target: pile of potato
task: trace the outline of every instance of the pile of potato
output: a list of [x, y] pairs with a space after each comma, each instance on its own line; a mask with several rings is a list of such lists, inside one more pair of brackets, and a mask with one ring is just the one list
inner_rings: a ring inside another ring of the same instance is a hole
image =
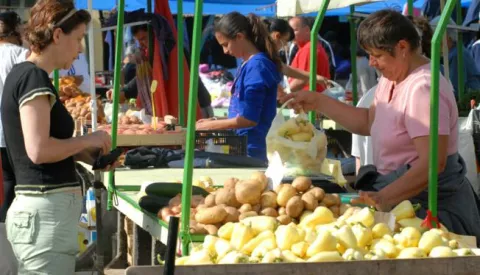
[[[140, 124], [119, 124], [117, 130], [117, 134], [120, 135], [144, 135], [157, 134], [161, 134], [165, 132], [165, 128], [158, 126], [156, 131], [152, 126], [148, 125]], [[99, 130], [103, 130], [109, 132], [107, 133], [111, 133], [111, 125], [102, 125], [98, 127]]]
[[[282, 184], [273, 191], [267, 190], [268, 180], [264, 173], [255, 172], [250, 179], [245, 180], [241, 180], [234, 178], [229, 179], [224, 183], [224, 187], [207, 196], [203, 204], [198, 205], [194, 218], [193, 229], [197, 226], [212, 225], [218, 228], [222, 225], [231, 222], [237, 222], [249, 217], [258, 216], [268, 216], [276, 218], [282, 224], [288, 224], [292, 222], [298, 223], [299, 219], [305, 211], [313, 211], [319, 206], [324, 206], [329, 208], [334, 214], [337, 217], [347, 210], [346, 205], [341, 206], [341, 201], [338, 194], [325, 194], [324, 190], [318, 187], [313, 187], [310, 179], [306, 177], [298, 177], [290, 184]], [[199, 232], [195, 229], [195, 233], [206, 233], [201, 230]], [[207, 233], [212, 234], [213, 230]]]
[[78, 82], [76, 78], [73, 76], [66, 76], [68, 77], [63, 77], [59, 79], [59, 96], [62, 103], [63, 103], [69, 99], [78, 97], [79, 96], [86, 96], [89, 95], [85, 93], [79, 89], [79, 84], [80, 86], [81, 82]]
[[[64, 101], [64, 104], [67, 110], [71, 115], [73, 119], [80, 119], [91, 120], [91, 104], [90, 106], [91, 96], [86, 96], [80, 95], [74, 98], [70, 98]], [[106, 119], [105, 120], [105, 115], [102, 103], [100, 99], [97, 99], [97, 121], [100, 123], [104, 123]]]
[[119, 120], [119, 124], [122, 125], [140, 124], [143, 124], [142, 120], [136, 116], [132, 115], [133, 116], [123, 115]]

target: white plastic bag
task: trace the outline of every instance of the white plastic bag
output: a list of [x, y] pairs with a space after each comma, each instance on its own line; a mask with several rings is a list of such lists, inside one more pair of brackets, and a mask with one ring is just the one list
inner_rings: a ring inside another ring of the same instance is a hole
[[301, 114], [294, 118], [289, 119], [299, 127], [303, 127], [304, 131], [310, 131], [314, 134], [309, 141], [294, 141], [285, 137], [286, 135], [282, 135], [279, 131], [286, 122], [282, 112], [288, 102], [287, 101], [280, 109], [273, 121], [266, 138], [267, 150], [267, 157], [270, 163], [272, 161], [274, 152], [278, 152], [282, 162], [284, 163], [285, 171], [285, 176], [314, 175], [318, 175], [321, 173], [322, 165], [327, 153], [327, 139], [324, 132], [315, 128], [309, 121], [305, 114]]
[[460, 120], [459, 121], [458, 151], [464, 160], [466, 164], [467, 168], [467, 174], [466, 176], [470, 182], [475, 192], [478, 194], [480, 193], [478, 180], [477, 173], [476, 160], [475, 151], [472, 134], [473, 132], [472, 124], [473, 122], [473, 115], [472, 110], [466, 119]]

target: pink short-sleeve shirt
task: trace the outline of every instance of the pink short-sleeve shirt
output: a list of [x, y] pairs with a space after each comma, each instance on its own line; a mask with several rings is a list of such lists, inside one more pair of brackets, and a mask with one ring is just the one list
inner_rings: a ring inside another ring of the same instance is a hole
[[[430, 100], [431, 74], [430, 63], [416, 69], [403, 81], [397, 85], [392, 81], [382, 77], [377, 88], [374, 101], [375, 109], [375, 117], [371, 129], [374, 162], [380, 174], [386, 174], [395, 170], [404, 165], [409, 164], [413, 165], [418, 158], [418, 154], [412, 140], [417, 137], [429, 136], [430, 116]], [[440, 77], [439, 116], [439, 135], [449, 135], [448, 156], [457, 152], [458, 126], [458, 111], [452, 86], [441, 74]], [[393, 89], [391, 100], [389, 101], [391, 89]]]

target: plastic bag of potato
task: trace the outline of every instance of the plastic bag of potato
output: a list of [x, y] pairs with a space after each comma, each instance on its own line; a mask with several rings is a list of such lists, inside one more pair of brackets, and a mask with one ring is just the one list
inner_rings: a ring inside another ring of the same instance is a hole
[[283, 163], [286, 170], [284, 176], [315, 175], [319, 175], [322, 169], [322, 165], [327, 153], [327, 138], [324, 132], [315, 128], [309, 121], [305, 113], [302, 113], [296, 117], [285, 121], [282, 112], [284, 105], [277, 114], [273, 121], [266, 138], [267, 150], [267, 158], [272, 162], [273, 153], [277, 151]]

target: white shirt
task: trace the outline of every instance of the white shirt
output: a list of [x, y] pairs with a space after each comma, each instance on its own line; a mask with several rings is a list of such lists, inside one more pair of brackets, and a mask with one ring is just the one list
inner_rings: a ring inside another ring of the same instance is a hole
[[[367, 165], [369, 164], [373, 164], [373, 153], [371, 137], [369, 136], [364, 136], [352, 134], [352, 150], [351, 154], [355, 157], [360, 159], [361, 166]], [[375, 93], [377, 86], [374, 87], [367, 91], [362, 98], [358, 101], [357, 107], [365, 108], [369, 108], [374, 101]]]
[[[1, 59], [0, 66], [0, 107], [1, 105], [1, 100], [3, 92], [5, 80], [7, 76], [15, 64], [20, 63], [26, 60], [28, 50], [19, 46], [13, 44], [7, 43], [0, 43], [0, 61]], [[0, 123], [0, 142], [0, 147], [4, 148], [6, 145], [4, 138], [3, 129], [2, 123]], [[1, 122], [1, 114], [0, 116], [0, 121]]]
[[80, 90], [86, 93], [90, 93], [90, 78], [88, 62], [84, 53], [81, 53], [73, 63], [70, 69], [68, 70], [61, 70], [59, 71], [59, 75], [60, 77], [69, 76], [83, 76], [83, 81], [79, 88], [80, 88]]

